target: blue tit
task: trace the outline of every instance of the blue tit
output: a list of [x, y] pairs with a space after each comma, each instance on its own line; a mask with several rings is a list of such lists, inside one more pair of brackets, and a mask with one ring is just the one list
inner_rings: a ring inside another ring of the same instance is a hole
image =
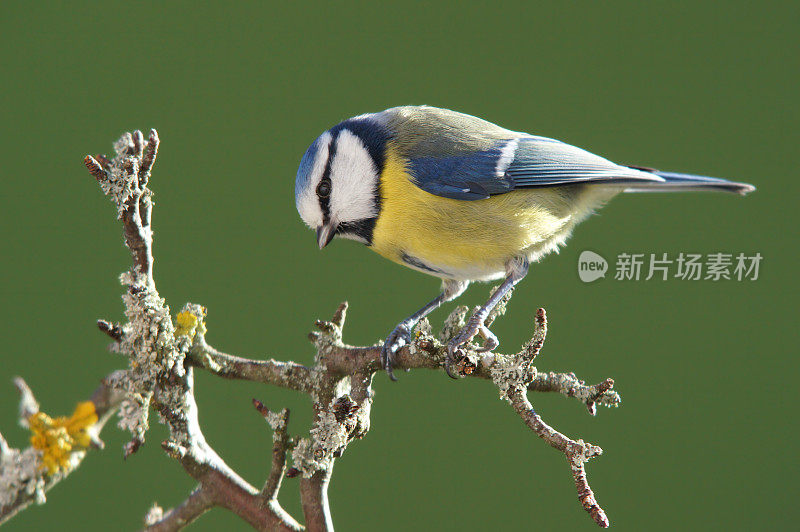
[[643, 167], [620, 165], [558, 140], [512, 131], [469, 115], [430, 106], [405, 106], [349, 118], [321, 134], [301, 158], [295, 185], [296, 207], [303, 221], [316, 232], [319, 248], [327, 246], [335, 236], [358, 241], [392, 261], [443, 280], [441, 293], [421, 309], [399, 323], [387, 338], [382, 350], [382, 363], [391, 378], [394, 353], [410, 341], [412, 329], [425, 315], [463, 293], [471, 281], [505, 280], [448, 345], [445, 368], [452, 378], [457, 350], [479, 334], [483, 339], [482, 351], [492, 350], [500, 343], [484, 324], [489, 313], [525, 276], [531, 263], [560, 248], [577, 224], [620, 192], [720, 190], [744, 195], [754, 190], [752, 185], [715, 178], [660, 171]]

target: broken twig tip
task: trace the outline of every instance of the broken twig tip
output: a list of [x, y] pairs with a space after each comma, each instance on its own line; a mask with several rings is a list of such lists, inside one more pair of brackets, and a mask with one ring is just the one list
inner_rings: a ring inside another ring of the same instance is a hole
[[269, 411], [263, 403], [259, 400], [253, 397], [252, 402], [252, 403], [255, 408], [262, 416], [266, 417], [269, 413]]
[[344, 324], [348, 307], [348, 301], [343, 301], [345, 302], [340, 303], [335, 312], [332, 319], [332, 323], [339, 328], [342, 328]]
[[122, 329], [119, 324], [115, 324], [106, 320], [98, 319], [97, 321], [97, 325], [100, 331], [104, 333], [117, 342], [120, 342], [122, 339]]
[[107, 172], [95, 158], [90, 155], [86, 155], [83, 162], [86, 167], [91, 175], [98, 181], [107, 177]]
[[132, 135], [133, 149], [133, 154], [137, 157], [141, 157], [144, 147], [144, 139], [141, 130], [135, 130]]
[[139, 175], [142, 186], [146, 186], [154, 163], [157, 156], [158, 148], [160, 141], [157, 131], [151, 128], [147, 144], [143, 151], [141, 165], [139, 171]]
[[122, 457], [127, 460], [127, 458], [136, 453], [141, 447], [144, 443], [144, 440], [140, 438], [134, 438], [125, 444], [123, 448], [124, 452]]

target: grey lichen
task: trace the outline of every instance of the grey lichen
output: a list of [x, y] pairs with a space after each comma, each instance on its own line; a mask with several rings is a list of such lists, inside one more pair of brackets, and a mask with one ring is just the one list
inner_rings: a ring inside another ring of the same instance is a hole
[[[513, 294], [513, 291], [508, 291], [501, 299], [498, 303], [489, 313], [485, 321], [487, 327], [491, 325], [497, 318], [506, 314], [508, 304]], [[499, 285], [493, 288], [490, 292], [490, 297], [494, 295], [500, 287]]]
[[316, 453], [314, 452], [312, 442], [307, 438], [300, 438], [297, 442], [291, 454], [294, 466], [304, 478], [311, 478], [316, 471], [323, 470], [331, 464], [330, 460], [322, 461], [318, 458]]
[[31, 416], [39, 411], [39, 404], [30, 388], [22, 377], [17, 376], [12, 380], [20, 395], [18, 411], [18, 421], [21, 427], [25, 428], [29, 428], [29, 420]]
[[341, 450], [348, 444], [348, 432], [344, 423], [338, 421], [333, 410], [333, 405], [329, 405], [320, 415], [310, 433], [316, 448], [321, 449], [325, 455], [332, 455], [336, 452]]
[[154, 502], [148, 511], [144, 518], [144, 522], [145, 526], [152, 526], [162, 520], [164, 516], [164, 509], [155, 502]]
[[129, 321], [125, 328], [125, 334], [121, 343], [122, 350], [131, 356], [131, 368], [136, 374], [137, 384], [142, 384], [145, 389], [150, 389], [158, 376], [170, 372], [177, 363], [180, 367], [185, 352], [177, 348], [174, 336], [175, 331], [170, 314], [170, 310], [165, 301], [155, 290], [142, 285], [128, 273], [121, 277], [123, 284], [129, 287], [123, 298], [126, 307], [125, 314]]
[[143, 440], [145, 434], [149, 427], [149, 411], [151, 395], [144, 395], [136, 393], [131, 393], [121, 402], [118, 414], [118, 426], [123, 430], [129, 431], [136, 440]]
[[99, 181], [103, 193], [111, 198], [117, 208], [118, 217], [122, 216], [128, 202], [135, 191], [135, 183], [131, 176], [138, 173], [140, 163], [138, 158], [129, 156], [133, 146], [133, 138], [130, 133], [126, 133], [113, 144], [116, 155], [111, 165], [107, 170], [107, 177]]
[[267, 411], [264, 416], [265, 420], [274, 432], [273, 436], [274, 440], [280, 438], [280, 432], [286, 430], [286, 411], [285, 409], [279, 412]]
[[617, 391], [612, 388], [604, 389], [604, 382], [598, 385], [588, 386], [572, 373], [551, 373], [540, 374], [538, 378], [544, 382], [550, 387], [557, 390], [565, 396], [575, 398], [586, 404], [597, 404], [608, 407], [617, 407], [621, 402], [621, 398]]
[[466, 322], [466, 317], [469, 311], [469, 307], [461, 305], [463, 306], [457, 306], [445, 320], [438, 337], [440, 341], [445, 344], [458, 334], [464, 326]]
[[[335, 458], [341, 456], [351, 439], [351, 435], [358, 419], [354, 414], [356, 409], [348, 395], [342, 395], [330, 402], [319, 414], [310, 432], [310, 438], [301, 438], [291, 453], [294, 465], [304, 477], [309, 478], [318, 471], [322, 471], [331, 467]], [[343, 407], [343, 403], [350, 403]]]
[[[185, 371], [183, 362], [192, 342], [181, 336], [176, 340], [174, 327], [167, 304], [152, 287], [145, 286], [136, 271], [122, 274], [120, 280], [128, 289], [123, 296], [128, 323], [123, 328], [123, 336], [117, 349], [129, 357], [129, 369], [119, 374], [110, 384], [128, 394], [120, 409], [120, 427], [130, 431], [136, 441], [143, 441], [148, 425], [148, 417], [150, 402], [156, 390], [159, 389], [159, 401], [179, 404], [182, 399], [179, 392], [170, 401], [169, 392], [171, 388], [159, 386], [159, 382], [169, 378], [171, 374], [182, 376]], [[190, 305], [186, 307], [200, 312], [201, 307]]]
[[41, 457], [40, 452], [31, 447], [22, 450], [10, 448], [0, 455], [0, 509], [10, 506], [21, 496], [26, 496], [34, 495], [35, 500], [38, 504], [42, 504], [46, 501], [45, 494], [45, 481], [41, 464]]
[[490, 372], [492, 380], [497, 387], [500, 399], [511, 403], [508, 393], [512, 388], [523, 389], [536, 377], [537, 370], [524, 358], [520, 356], [508, 355], [493, 355], [493, 361], [490, 367]]
[[428, 318], [424, 317], [419, 321], [414, 329], [414, 334], [417, 336], [428, 336], [432, 335], [432, 326]]

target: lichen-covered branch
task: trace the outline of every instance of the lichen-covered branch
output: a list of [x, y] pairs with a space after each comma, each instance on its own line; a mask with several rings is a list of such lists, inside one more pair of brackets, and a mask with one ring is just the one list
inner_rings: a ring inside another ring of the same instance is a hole
[[553, 447], [564, 453], [570, 465], [578, 493], [579, 500], [584, 508], [598, 525], [604, 528], [609, 527], [609, 522], [603, 510], [596, 501], [587, 479], [585, 471], [584, 463], [594, 457], [602, 454], [602, 448], [586, 443], [582, 440], [574, 441], [554, 429], [544, 422], [534, 410], [526, 395], [524, 387], [512, 387], [507, 393], [509, 401], [516, 412], [531, 430]]
[[[159, 147], [159, 137], [153, 129], [146, 141], [141, 132], [125, 133], [115, 145], [115, 157], [87, 156], [83, 163], [115, 205], [133, 267], [121, 276], [126, 321], [118, 323], [100, 319], [96, 326], [113, 341], [110, 349], [127, 357], [128, 367], [107, 377], [89, 401], [80, 403], [71, 417], [51, 418], [42, 413], [24, 380], [16, 382], [21, 394], [20, 420], [32, 430], [32, 446], [22, 451], [12, 448], [0, 434], [0, 523], [35, 500], [43, 501], [45, 491], [77, 467], [89, 448], [102, 446], [98, 433], [112, 412], [119, 411], [119, 426], [132, 434], [124, 455], [133, 454], [145, 441], [152, 410], [169, 431], [169, 438], [161, 445], [199, 485], [181, 504], [165, 513], [156, 503], [145, 518], [145, 531], [171, 531], [181, 529], [215, 506], [229, 509], [257, 530], [332, 531], [333, 521], [328, 496], [335, 462], [353, 441], [369, 433], [374, 376], [381, 371], [380, 346], [354, 347], [342, 342], [348, 303], [340, 304], [330, 321], [319, 320], [309, 338], [316, 346], [316, 357], [307, 364], [271, 359], [251, 359], [224, 353], [207, 344], [206, 308], [188, 303], [174, 316], [156, 288], [153, 265], [152, 194], [148, 186]], [[571, 373], [539, 373], [534, 363], [544, 344], [548, 324], [542, 308], [534, 318], [532, 338], [516, 354], [482, 353], [468, 345], [454, 367], [460, 376], [490, 381], [528, 427], [568, 459], [581, 504], [599, 526], [608, 526], [607, 517], [596, 501], [586, 477], [585, 462], [603, 452], [599, 447], [566, 436], [546, 424], [531, 406], [527, 392], [555, 392], [581, 401], [594, 416], [597, 405], [616, 406], [621, 402], [610, 378], [589, 386]], [[272, 443], [263, 447], [270, 465], [261, 490], [251, 485], [229, 467], [207, 442], [199, 423], [198, 409], [194, 396], [194, 371], [205, 371], [222, 378], [252, 381], [308, 394], [314, 410], [309, 430], [302, 437], [289, 434], [289, 410], [270, 410], [257, 400], [253, 403], [273, 431]], [[435, 336], [427, 319], [418, 324], [411, 343], [396, 353], [395, 368], [442, 370], [446, 342], [463, 328], [468, 308], [456, 307]], [[279, 503], [280, 489], [288, 484], [299, 490], [305, 523], [301, 525]], [[493, 311], [486, 322], [494, 321], [505, 313], [507, 297]]]
[[[527, 397], [527, 391], [556, 392], [579, 400], [586, 405], [591, 415], [596, 415], [596, 405], [616, 406], [622, 401], [613, 387], [613, 380], [607, 379], [596, 385], [587, 386], [571, 373], [539, 373], [532, 363], [543, 347], [547, 325], [544, 309], [539, 309], [536, 316], [533, 336], [518, 354], [510, 355], [470, 351], [459, 364], [462, 376], [492, 380], [497, 387], [501, 398], [507, 400], [522, 419], [535, 433], [553, 447], [565, 454], [570, 464], [581, 504], [599, 526], [608, 527], [609, 521], [595, 499], [586, 476], [584, 462], [603, 453], [600, 447], [569, 438], [547, 425], [534, 410]], [[341, 325], [328, 322], [316, 322], [321, 332], [310, 335], [319, 350], [321, 360], [328, 371], [342, 375], [361, 375], [378, 371], [380, 367], [380, 345], [366, 348], [347, 346], [341, 342]], [[457, 330], [463, 323], [466, 307], [456, 309], [445, 322], [445, 328], [438, 338], [431, 335], [429, 323], [424, 322], [417, 328], [413, 342], [399, 351], [395, 361], [395, 369], [437, 369], [441, 367], [445, 356], [444, 346], [449, 337], [448, 330]], [[342, 305], [336, 313], [343, 316], [347, 305]]]
[[613, 379], [607, 379], [597, 384], [588, 386], [572, 373], [550, 373], [538, 373], [528, 386], [528, 390], [542, 392], [557, 392], [569, 397], [576, 398], [585, 404], [591, 415], [596, 415], [596, 408], [598, 404], [604, 406], [617, 406], [621, 401], [617, 392], [612, 389], [614, 384]]
[[[101, 322], [101, 329], [116, 340], [115, 349], [130, 358], [130, 367], [111, 384], [127, 394], [127, 403], [121, 425], [131, 431], [133, 437], [126, 453], [133, 453], [145, 441], [149, 408], [153, 407], [169, 430], [171, 437], [161, 445], [200, 485], [196, 500], [202, 497], [205, 507], [220, 506], [231, 510], [259, 530], [298, 530], [302, 527], [280, 507], [276, 498], [263, 505], [260, 492], [236, 474], [207, 443], [200, 426], [194, 392], [193, 368], [186, 360], [195, 338], [203, 339], [205, 308], [187, 303], [173, 321], [165, 301], [158, 294], [153, 275], [152, 193], [147, 186], [156, 157], [159, 142], [156, 130], [152, 130], [146, 144], [140, 132], [125, 135], [115, 144], [116, 158], [103, 164], [90, 156], [85, 159], [87, 167], [116, 205], [122, 222], [125, 242], [131, 252], [134, 267], [121, 278], [128, 289], [124, 297], [128, 322], [119, 328]], [[231, 357], [209, 352], [207, 357], [198, 357], [209, 368], [231, 366], [242, 369]], [[263, 363], [259, 374], [262, 378], [269, 374], [268, 363]], [[198, 508], [197, 503], [183, 507]], [[168, 522], [176, 523], [177, 517]]]
[[272, 359], [264, 360], [256, 360], [225, 354], [206, 344], [204, 334], [200, 336], [189, 351], [189, 362], [214, 374], [225, 378], [252, 381], [273, 385], [293, 390], [305, 392], [309, 390], [311, 375], [308, 367], [290, 361], [284, 362]]
[[122, 394], [107, 386], [107, 380], [103, 381], [93, 394], [73, 416], [53, 419], [42, 413], [31, 389], [21, 377], [15, 377], [14, 382], [20, 394], [19, 423], [32, 430], [32, 445], [23, 449], [12, 448], [0, 434], [0, 525], [33, 503], [44, 504], [47, 491], [66, 478], [79, 466], [90, 448], [102, 448], [103, 444], [99, 437], [106, 422], [120, 404]]

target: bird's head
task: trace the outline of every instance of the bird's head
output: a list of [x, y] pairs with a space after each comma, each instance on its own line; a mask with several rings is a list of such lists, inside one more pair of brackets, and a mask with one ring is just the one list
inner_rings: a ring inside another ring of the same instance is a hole
[[380, 211], [380, 175], [382, 170], [388, 133], [376, 115], [363, 115], [345, 121], [323, 133], [311, 145], [302, 157], [296, 178], [295, 195], [297, 209], [304, 222], [316, 231], [319, 248], [324, 248], [336, 235], [371, 245], [374, 226]]

